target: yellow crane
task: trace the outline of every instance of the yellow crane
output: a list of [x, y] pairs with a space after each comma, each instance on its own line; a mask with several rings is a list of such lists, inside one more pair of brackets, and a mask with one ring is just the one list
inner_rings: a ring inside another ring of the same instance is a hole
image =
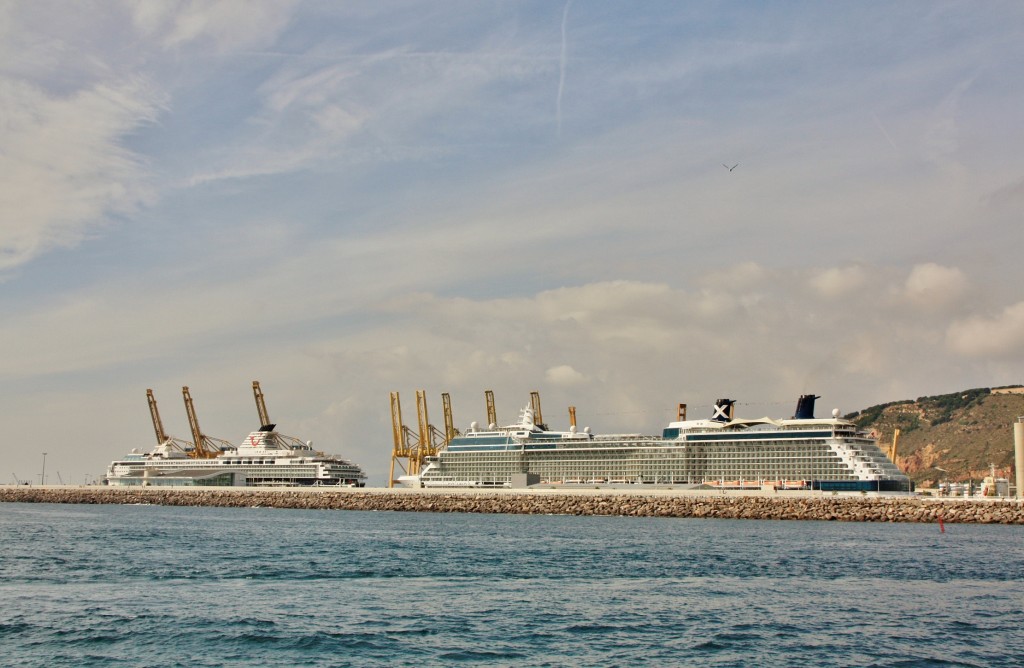
[[[264, 396], [259, 381], [254, 380], [252, 384], [254, 397], [260, 422], [260, 430], [263, 434], [263, 444], [267, 447], [279, 449], [297, 449], [311, 448], [313, 442], [305, 442], [298, 438], [282, 434], [275, 430], [277, 424], [271, 423]], [[314, 451], [322, 455], [320, 451]]]
[[190, 453], [194, 448], [193, 444], [170, 436], [165, 432], [159, 412], [156, 400], [152, 389], [146, 389], [148, 403], [155, 432], [158, 446], [169, 446], [186, 453]]
[[182, 391], [186, 409], [194, 441], [194, 447], [189, 453], [190, 457], [197, 459], [210, 459], [215, 457], [223, 450], [232, 446], [226, 441], [209, 437], [203, 434], [200, 428], [188, 386], [183, 386]]
[[547, 430], [547, 427], [543, 420], [541, 408], [540, 396], [538, 391], [532, 391], [530, 395], [531, 397], [531, 405], [534, 416], [534, 424], [542, 430]]
[[900, 435], [900, 428], [895, 428], [893, 436], [892, 443], [890, 447], [888, 455], [890, 460], [896, 465], [897, 448]]
[[444, 441], [445, 447], [454, 438], [461, 433], [456, 427], [455, 429], [450, 397], [449, 393], [442, 393], [442, 400], [445, 426]]
[[419, 434], [403, 424], [399, 392], [390, 392], [393, 429], [393, 448], [389, 479], [389, 487], [394, 487], [397, 480], [395, 473], [396, 466], [404, 473], [408, 475], [418, 475], [420, 460], [418, 455], [421, 439]]
[[390, 395], [390, 399], [393, 428], [393, 447], [388, 486], [393, 489], [396, 481], [395, 472], [396, 464], [404, 471], [408, 473], [407, 467], [402, 464], [401, 460], [409, 458], [409, 448], [406, 430], [402, 422], [399, 393], [392, 391]]
[[497, 425], [496, 409], [495, 408], [494, 395], [492, 390], [485, 390], [485, 396], [487, 419], [487, 424], [488, 428]]
[[417, 408], [420, 430], [420, 446], [417, 452], [417, 468], [420, 468], [425, 457], [436, 455], [441, 446], [446, 443], [446, 436], [429, 422], [425, 390], [417, 390]]
[[260, 421], [261, 428], [270, 427], [272, 426], [267, 410], [263, 393], [261, 389], [259, 381], [254, 380], [252, 384], [254, 396]]
[[570, 420], [570, 427], [574, 429], [577, 425], [576, 420], [576, 406], [569, 406], [568, 408]]
[[147, 389], [146, 392], [152, 420], [156, 435], [158, 445], [162, 445], [169, 440], [164, 430], [153, 391], [152, 389]]
[[401, 412], [400, 397], [398, 392], [391, 392], [391, 406], [393, 433], [393, 446], [388, 487], [394, 487], [398, 480], [395, 476], [396, 467], [407, 475], [414, 476], [419, 475], [426, 457], [436, 455], [440, 448], [444, 447], [451, 438], [458, 434], [451, 419], [450, 396], [446, 393], [442, 395], [445, 408], [446, 432], [442, 432], [430, 424], [425, 391], [417, 389], [416, 394], [417, 401], [418, 433], [403, 424]]

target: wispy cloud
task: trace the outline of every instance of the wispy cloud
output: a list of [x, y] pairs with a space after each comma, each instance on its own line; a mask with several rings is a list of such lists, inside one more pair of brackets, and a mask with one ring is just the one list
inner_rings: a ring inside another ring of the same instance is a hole
[[[584, 3], [453, 4], [262, 2], [151, 2], [72, 5], [42, 2], [4, 4], [0, 32], [0, 266], [3, 272], [0, 387], [10, 437], [20, 442], [93, 444], [68, 453], [86, 466], [151, 440], [141, 391], [152, 385], [169, 396], [192, 384], [213, 434], [232, 438], [249, 430], [246, 384], [261, 375], [289, 429], [381, 471], [388, 457], [388, 391], [451, 391], [460, 420], [482, 419], [482, 389], [491, 385], [507, 412], [541, 389], [553, 424], [570, 402], [598, 430], [657, 428], [679, 400], [695, 407], [725, 393], [743, 401], [784, 402], [763, 412], [784, 415], [796, 394], [812, 390], [848, 407], [974, 386], [1020, 382], [1020, 264], [1010, 256], [1020, 232], [1019, 89], [1008, 87], [1024, 49], [1016, 28], [1024, 17], [1017, 5], [946, 4], [928, 11], [867, 5], [772, 6], [756, 13], [714, 2], [632, 8]], [[743, 163], [730, 175], [720, 164]]]
[[0, 78], [0, 112], [7, 121], [0, 128], [0, 204], [7, 222], [0, 229], [0, 270], [15, 268], [54, 248], [71, 246], [104, 225], [111, 215], [127, 214], [151, 198], [146, 159], [124, 147], [124, 138], [142, 125], [155, 121], [164, 104], [163, 96], [142, 79], [111, 86], [102, 84], [66, 95], [54, 95], [28, 83]]
[[272, 42], [288, 22], [297, 3], [293, 0], [215, 0], [210, 2], [196, 3], [185, 0], [145, 0], [126, 3], [135, 26], [145, 38], [156, 38], [164, 49], [181, 48], [196, 41], [207, 40], [216, 52], [224, 52], [261, 46]]

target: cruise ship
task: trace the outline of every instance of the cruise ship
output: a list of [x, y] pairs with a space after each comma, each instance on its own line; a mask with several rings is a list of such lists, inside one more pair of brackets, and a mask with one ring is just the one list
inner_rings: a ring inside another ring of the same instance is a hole
[[251, 433], [239, 446], [225, 446], [215, 457], [200, 459], [191, 457], [191, 444], [168, 438], [146, 454], [136, 449], [121, 459], [110, 463], [104, 482], [113, 486], [152, 486], [175, 485], [202, 486], [318, 486], [363, 487], [367, 478], [359, 466], [347, 460], [314, 450], [312, 444], [277, 432], [273, 423]]
[[170, 436], [165, 432], [153, 391], [149, 388], [146, 393], [157, 444], [153, 450], [145, 453], [135, 449], [123, 458], [110, 463], [104, 482], [113, 486], [334, 486], [363, 487], [367, 478], [360, 467], [347, 460], [314, 450], [311, 443], [279, 433], [269, 417], [265, 400], [259, 381], [253, 381], [252, 388], [261, 427], [252, 433], [238, 446], [204, 435], [199, 426], [189, 387], [183, 387], [182, 392], [194, 442], [190, 443]]
[[401, 483], [419, 487], [508, 487], [516, 480], [549, 485], [662, 485], [742, 489], [807, 489], [836, 491], [910, 492], [912, 482], [884, 455], [876, 440], [834, 410], [829, 418], [814, 418], [815, 395], [802, 395], [792, 419], [734, 419], [735, 400], [719, 398], [709, 419], [685, 420], [685, 410], [658, 435], [624, 434], [600, 436], [571, 427], [568, 431], [553, 431], [536, 423], [531, 405], [522, 410], [517, 424], [481, 429], [474, 423], [466, 433], [453, 438], [435, 455], [427, 458], [419, 476], [402, 476]]

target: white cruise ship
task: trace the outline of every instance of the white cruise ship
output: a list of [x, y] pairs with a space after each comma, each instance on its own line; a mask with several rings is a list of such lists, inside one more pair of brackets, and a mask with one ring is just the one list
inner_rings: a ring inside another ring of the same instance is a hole
[[360, 467], [350, 461], [314, 450], [311, 443], [277, 433], [272, 423], [250, 434], [240, 445], [224, 447], [214, 458], [197, 459], [190, 456], [189, 445], [175, 439], [167, 439], [147, 454], [136, 450], [109, 465], [105, 483], [114, 486], [146, 485], [271, 486], [337, 486], [360, 487], [365, 486], [366, 476]]
[[482, 430], [474, 424], [467, 433], [454, 438], [427, 462], [419, 476], [405, 476], [402, 483], [425, 487], [510, 487], [514, 476], [527, 474], [526, 480], [549, 485], [649, 484], [735, 488], [811, 489], [831, 491], [911, 492], [911, 481], [883, 453], [876, 440], [839, 415], [838, 409], [828, 418], [814, 418], [814, 395], [803, 395], [798, 402], [796, 413], [792, 419], [734, 419], [734, 400], [718, 399], [711, 419], [672, 421], [660, 435], [623, 434], [600, 436], [573, 428], [565, 432], [552, 431], [534, 423], [533, 409], [527, 405], [516, 424]]

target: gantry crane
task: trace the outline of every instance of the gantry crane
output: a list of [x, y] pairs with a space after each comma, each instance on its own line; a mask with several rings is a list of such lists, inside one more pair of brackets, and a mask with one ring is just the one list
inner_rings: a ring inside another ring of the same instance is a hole
[[196, 459], [208, 459], [216, 457], [223, 450], [233, 446], [226, 441], [205, 436], [200, 429], [188, 387], [183, 385], [182, 391], [186, 409], [194, 441], [194, 448], [189, 452], [189, 456]]
[[391, 392], [391, 406], [393, 429], [393, 448], [389, 482], [389, 486], [393, 487], [398, 480], [394, 475], [396, 466], [407, 475], [415, 476], [421, 472], [425, 458], [436, 454], [450, 439], [449, 434], [458, 434], [451, 420], [450, 399], [447, 394], [441, 395], [445, 405], [446, 421], [446, 430], [445, 434], [429, 423], [425, 391], [416, 390], [419, 433], [414, 431], [402, 423], [402, 419], [399, 392]]
[[399, 392], [391, 392], [391, 408], [393, 427], [393, 438], [394, 442], [389, 479], [389, 487], [394, 487], [397, 480], [395, 473], [396, 464], [406, 475], [417, 475], [419, 471], [419, 462], [415, 453], [419, 450], [420, 436], [402, 423], [402, 419]]
[[194, 448], [193, 444], [167, 435], [164, 429], [159, 413], [156, 400], [152, 389], [147, 389], [146, 393], [158, 446], [169, 446], [186, 453], [191, 452]]

